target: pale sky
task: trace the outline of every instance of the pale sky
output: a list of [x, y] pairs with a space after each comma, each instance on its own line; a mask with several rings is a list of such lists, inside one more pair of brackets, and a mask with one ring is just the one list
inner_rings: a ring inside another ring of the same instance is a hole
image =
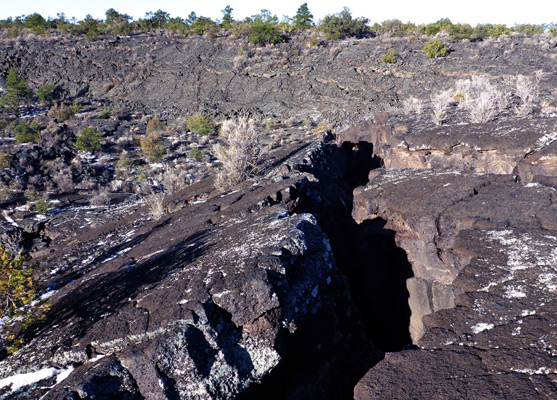
[[[316, 23], [326, 15], [340, 12], [343, 6], [349, 7], [354, 18], [362, 16], [369, 18], [372, 23], [396, 18], [404, 22], [425, 23], [434, 22], [442, 18], [448, 18], [455, 23], [501, 23], [511, 26], [517, 23], [525, 23], [536, 24], [557, 22], [557, 0], [462, 0], [458, 1], [448, 0], [392, 0], [366, 1], [346, 0], [342, 1], [322, 0], [308, 0], [308, 6], [314, 17]], [[67, 18], [75, 17], [79, 20], [89, 14], [98, 19], [104, 19], [106, 10], [112, 7], [119, 12], [128, 14], [136, 19], [144, 16], [146, 12], [160, 9], [170, 13], [171, 17], [179, 16], [185, 19], [192, 10], [198, 15], [216, 19], [222, 17], [221, 10], [230, 5], [233, 9], [233, 17], [239, 20], [258, 13], [263, 7], [280, 18], [284, 15], [293, 16], [304, 0], [283, 0], [278, 2], [265, 0], [204, 0], [200, 1], [182, 0], [96, 0], [91, 2], [76, 0], [0, 0], [0, 19], [37, 12], [44, 17], [56, 17], [57, 13], [64, 12]]]

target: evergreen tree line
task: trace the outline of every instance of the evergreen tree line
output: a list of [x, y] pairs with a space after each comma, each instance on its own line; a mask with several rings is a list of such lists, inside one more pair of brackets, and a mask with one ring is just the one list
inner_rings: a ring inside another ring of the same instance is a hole
[[389, 34], [393, 36], [402, 36], [421, 35], [433, 36], [442, 31], [446, 32], [453, 40], [482, 40], [488, 37], [496, 37], [514, 32], [529, 36], [547, 33], [557, 35], [557, 23], [540, 25], [524, 24], [511, 27], [500, 24], [480, 24], [474, 27], [468, 24], [454, 24], [448, 19], [442, 19], [434, 23], [417, 25], [412, 23], [404, 23], [396, 19], [370, 25], [367, 18], [353, 18], [349, 9], [345, 7], [341, 12], [326, 16], [317, 26], [306, 2], [297, 9], [293, 17], [285, 16], [281, 19], [264, 8], [259, 14], [237, 21], [233, 16], [233, 8], [229, 5], [222, 10], [222, 19], [214, 20], [198, 15], [192, 11], [187, 18], [173, 17], [167, 12], [160, 9], [154, 12], [149, 12], [142, 18], [135, 20], [127, 14], [123, 14], [112, 8], [106, 11], [104, 20], [96, 19], [89, 15], [79, 22], [73, 17], [70, 21], [62, 12], [55, 17], [46, 19], [37, 13], [0, 20], [0, 29], [4, 32], [3, 36], [14, 37], [29, 31], [37, 35], [45, 35], [50, 32], [57, 31], [83, 37], [88, 40], [93, 39], [102, 34], [130, 35], [134, 32], [160, 30], [167, 30], [183, 35], [207, 35], [211, 37], [222, 35], [230, 35], [234, 37], [245, 37], [252, 43], [258, 45], [274, 44], [282, 42], [290, 35], [302, 30], [321, 30], [327, 39], [337, 40], [352, 37], [367, 37], [379, 34]]

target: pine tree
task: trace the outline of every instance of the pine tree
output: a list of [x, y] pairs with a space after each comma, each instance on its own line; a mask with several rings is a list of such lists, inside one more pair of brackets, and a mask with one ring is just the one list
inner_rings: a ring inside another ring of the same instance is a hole
[[11, 110], [12, 112], [17, 113], [21, 102], [25, 100], [29, 101], [32, 95], [32, 93], [27, 86], [24, 78], [20, 76], [16, 68], [10, 69], [6, 82], [6, 94], [2, 97], [1, 101], [1, 105], [5, 106]]
[[313, 16], [310, 12], [307, 3], [303, 3], [298, 9], [294, 18], [294, 27], [297, 29], [310, 29], [314, 25], [313, 20]]
[[233, 10], [230, 5], [228, 5], [222, 10], [223, 16], [223, 18], [221, 24], [222, 27], [228, 29], [231, 27], [234, 20], [232, 16], [232, 12]]

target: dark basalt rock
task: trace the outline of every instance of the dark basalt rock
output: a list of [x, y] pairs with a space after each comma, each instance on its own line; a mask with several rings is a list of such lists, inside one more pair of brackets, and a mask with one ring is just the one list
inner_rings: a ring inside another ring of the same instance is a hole
[[387, 354], [386, 358], [368, 372], [355, 389], [355, 399], [388, 398], [433, 398], [444, 395], [461, 398], [549, 398], [555, 395], [557, 365], [554, 348], [557, 344], [553, 331], [557, 321], [557, 304], [554, 299], [557, 288], [557, 195], [553, 188], [516, 182], [509, 175], [481, 175], [458, 171], [412, 170], [380, 170], [371, 172], [369, 185], [356, 189], [353, 215], [357, 221], [379, 217], [384, 218], [396, 233], [397, 244], [407, 252], [414, 274], [407, 282], [410, 297], [412, 337], [419, 349]]
[[518, 174], [523, 182], [541, 181], [544, 176], [557, 176], [557, 136], [554, 117], [536, 118], [514, 118], [482, 124], [464, 124], [433, 127], [429, 124], [420, 124], [414, 120], [391, 118], [384, 114], [377, 114], [374, 121], [368, 121], [346, 130], [340, 134], [340, 140], [356, 143], [362, 141], [373, 143], [375, 155], [382, 159], [386, 168], [451, 169], [481, 173]]
[[[244, 111], [267, 117], [324, 120], [331, 123], [350, 126], [376, 112], [399, 106], [400, 101], [410, 96], [426, 98], [432, 93], [448, 87], [453, 81], [471, 74], [498, 77], [521, 74], [530, 75], [540, 69], [548, 73], [539, 86], [548, 93], [555, 87], [557, 77], [553, 73], [555, 48], [540, 49], [541, 44], [528, 42], [529, 38], [502, 38], [490, 43], [452, 43], [453, 53], [443, 60], [428, 59], [423, 50], [426, 38], [403, 39], [384, 42], [376, 39], [348, 40], [339, 43], [331, 41], [316, 49], [308, 48], [305, 39], [295, 39], [270, 49], [252, 49], [243, 41], [229, 38], [163, 37], [151, 34], [139, 34], [120, 38], [115, 46], [113, 38], [105, 37], [90, 42], [75, 38], [62, 37], [52, 41], [27, 40], [18, 47], [4, 46], [0, 47], [0, 70], [5, 76], [11, 66], [17, 65], [28, 80], [38, 87], [45, 82], [56, 84], [68, 99], [74, 100], [81, 96], [89, 100], [105, 99], [138, 110], [156, 110], [161, 114], [185, 115], [201, 111], [231, 115]], [[380, 58], [390, 48], [396, 51], [401, 62], [387, 67]], [[245, 55], [237, 57], [240, 47]]]
[[[271, 375], [280, 363], [293, 364], [292, 372], [282, 374], [297, 382], [286, 392], [317, 398], [328, 398], [333, 393], [345, 393], [349, 388], [330, 378], [335, 375], [354, 379], [353, 363], [362, 371], [361, 360], [378, 360], [381, 354], [365, 336], [358, 312], [353, 307], [345, 279], [336, 267], [329, 241], [311, 214], [290, 214], [284, 204], [292, 210], [302, 189], [313, 177], [308, 173], [299, 173], [300, 165], [318, 157], [324, 144], [315, 143], [310, 146], [294, 147], [269, 160], [269, 174], [285, 165], [291, 174], [243, 184], [230, 193], [217, 193], [212, 189], [210, 180], [188, 187], [167, 200], [167, 208], [173, 210], [158, 221], [149, 221], [142, 215], [146, 210], [130, 204], [113, 206], [109, 215], [97, 215], [97, 224], [85, 223], [94, 216], [88, 207], [63, 211], [49, 221], [49, 234], [59, 234], [50, 248], [36, 255], [41, 261], [41, 279], [57, 290], [49, 300], [52, 306], [44, 321], [25, 331], [26, 344], [15, 354], [1, 359], [0, 382], [6, 382], [0, 398], [74, 399], [79, 398], [153, 398], [160, 399], [233, 398], [245, 392], [247, 397], [259, 393], [256, 384]], [[48, 378], [11, 392], [9, 380], [18, 374], [51, 371]], [[67, 227], [65, 236], [55, 230], [57, 225]], [[297, 370], [296, 363], [311, 369]], [[282, 382], [279, 375], [272, 382]]]

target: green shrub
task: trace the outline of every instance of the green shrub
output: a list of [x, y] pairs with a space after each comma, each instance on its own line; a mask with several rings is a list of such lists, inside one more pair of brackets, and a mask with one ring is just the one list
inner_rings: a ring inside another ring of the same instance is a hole
[[107, 107], [100, 113], [98, 118], [101, 119], [109, 119], [111, 116], [111, 111], [109, 107]]
[[255, 45], [260, 46], [264, 46], [267, 44], [276, 44], [280, 43], [284, 40], [275, 26], [268, 22], [255, 21], [250, 25], [249, 36], [249, 42]]
[[41, 15], [37, 13], [33, 13], [25, 17], [24, 24], [25, 22], [25, 27], [29, 29], [34, 33], [38, 35], [46, 33], [47, 22]]
[[165, 154], [165, 150], [160, 142], [160, 138], [158, 134], [154, 132], [152, 132], [140, 138], [140, 143], [143, 153], [147, 154], [151, 162], [157, 162], [161, 161]]
[[148, 134], [164, 130], [164, 125], [162, 121], [155, 115], [154, 117], [150, 119], [147, 125], [146, 129]]
[[416, 30], [418, 28], [414, 24], [410, 23], [404, 23], [397, 19], [387, 20], [383, 22], [378, 30], [379, 30], [392, 36], [399, 37], [407, 36]]
[[540, 35], [544, 33], [545, 29], [544, 25], [524, 24], [518, 24], [520, 25], [515, 25], [513, 28], [514, 31], [521, 33], [527, 36], [529, 36]]
[[51, 102], [53, 98], [54, 94], [55, 85], [48, 84], [44, 84], [39, 88], [37, 93], [39, 102], [43, 103], [46, 102]]
[[[16, 317], [22, 320], [21, 326], [26, 329], [33, 323], [45, 321], [45, 313], [50, 309], [50, 305], [45, 304], [46, 300], [35, 301], [37, 289], [33, 276], [33, 272], [36, 268], [37, 264], [28, 265], [29, 257], [22, 250], [15, 254], [0, 244], [0, 318], [11, 318]], [[5, 336], [1, 338], [8, 354], [13, 354], [17, 352], [25, 340], [22, 336], [17, 334], [13, 327], [9, 326], [10, 322], [8, 320], [5, 324]]]
[[217, 27], [215, 22], [208, 18], [202, 16], [200, 17], [196, 17], [194, 21], [190, 26], [190, 31], [195, 34], [200, 35], [213, 32]]
[[0, 244], [0, 318], [5, 317], [11, 317], [18, 314], [21, 307], [26, 306], [34, 300], [36, 293], [36, 289], [33, 277], [34, 266], [25, 267], [24, 265], [27, 258], [21, 250], [16, 256]]
[[200, 135], [205, 136], [209, 135], [214, 132], [215, 126], [214, 122], [212, 121], [211, 117], [202, 115], [196, 115], [194, 116], [189, 116], [186, 120], [186, 125], [188, 130], [196, 134]]
[[101, 22], [95, 19], [89, 14], [81, 21], [75, 25], [71, 25], [71, 34], [76, 35], [83, 36], [87, 40], [92, 40], [96, 38], [101, 34], [103, 26]]
[[63, 104], [59, 105], [55, 105], [50, 109], [49, 114], [52, 117], [59, 123], [63, 122], [71, 118], [75, 113], [79, 112], [80, 108], [78, 105], [74, 105], [68, 106]]
[[205, 153], [198, 148], [196, 147], [192, 147], [188, 153], [188, 157], [198, 162], [199, 162], [202, 160], [203, 156]]
[[366, 35], [370, 31], [366, 24], [370, 21], [366, 18], [361, 18], [353, 19], [350, 10], [345, 7], [341, 12], [335, 15], [327, 15], [323, 20], [320, 26], [320, 30], [325, 34], [328, 39], [338, 40], [353, 36], [358, 37]]
[[39, 127], [34, 121], [29, 124], [21, 120], [16, 126], [13, 131], [14, 136], [18, 143], [25, 143], [34, 142], [36, 139], [39, 131]]
[[441, 31], [441, 27], [439, 24], [433, 23], [435, 24], [427, 24], [425, 28], [425, 34], [428, 36], [434, 36]]
[[231, 28], [233, 23], [234, 23], [234, 19], [232, 16], [232, 12], [233, 10], [230, 5], [228, 5], [222, 10], [223, 16], [221, 23], [221, 27], [226, 28], [224, 29], [229, 29]]
[[475, 30], [468, 24], [456, 24], [449, 27], [449, 35], [452, 40], [459, 41], [464, 39], [468, 39], [468, 40], [472, 39], [473, 34]]
[[424, 51], [429, 58], [434, 58], [445, 57], [448, 53], [448, 48], [441, 40], [437, 39], [433, 39], [428, 41], [424, 47]]
[[511, 29], [507, 28], [507, 26], [502, 24], [499, 24], [495, 25], [491, 25], [488, 31], [489, 36], [496, 38], [502, 35], [506, 35], [512, 32]]
[[41, 198], [36, 201], [35, 206], [35, 211], [39, 214], [45, 215], [49, 212], [50, 208], [49, 202], [45, 199]]
[[428, 36], [434, 36], [438, 33], [443, 30], [448, 30], [452, 26], [452, 22], [447, 18], [443, 18], [432, 24], [427, 24], [425, 27], [425, 34]]
[[4, 153], [0, 153], [0, 168], [10, 168], [12, 160], [12, 159], [11, 155]]
[[94, 128], [89, 127], [82, 130], [81, 134], [77, 138], [76, 145], [76, 149], [86, 151], [93, 152], [101, 148], [101, 144], [102, 134], [96, 132]]
[[133, 31], [133, 26], [130, 22], [126, 21], [119, 21], [121, 22], [117, 22], [112, 25], [113, 32], [117, 35], [124, 36], [129, 36]]
[[389, 64], [395, 64], [396, 62], [396, 58], [397, 54], [395, 50], [391, 49], [389, 49], [386, 53], [381, 56], [381, 59], [384, 63]]

